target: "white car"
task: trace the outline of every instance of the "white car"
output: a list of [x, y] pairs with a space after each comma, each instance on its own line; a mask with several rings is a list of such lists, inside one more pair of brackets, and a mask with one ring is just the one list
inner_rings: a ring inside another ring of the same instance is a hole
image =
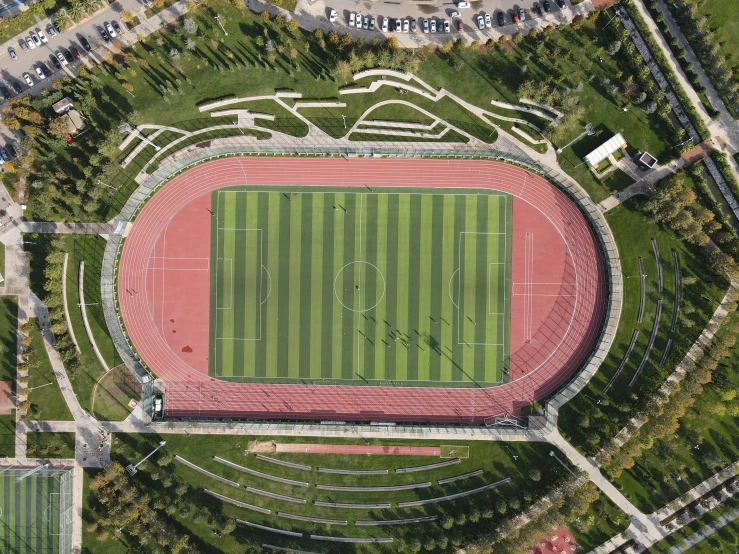
[[436, 19], [431, 19], [430, 22], [430, 32], [432, 33], [436, 33], [437, 29]]
[[410, 23], [408, 19], [404, 19], [403, 22], [403, 32], [409, 32], [409, 29]]
[[362, 18], [361, 14], [357, 14], [355, 23], [356, 28], [362, 28]]
[[40, 67], [34, 67], [35, 71], [38, 76], [39, 80], [44, 80], [46, 77], [43, 71]]
[[42, 43], [48, 43], [48, 39], [45, 34], [42, 30], [39, 29], [36, 31]]
[[66, 66], [68, 65], [68, 61], [65, 57], [61, 52], [58, 51], [54, 53], [57, 59], [58, 59], [62, 66]]
[[426, 18], [422, 18], [421, 21], [421, 28], [423, 33], [428, 33], [429, 31], [429, 26], [428, 21]]
[[445, 33], [449, 33], [450, 31], [450, 24], [448, 20], [443, 20], [441, 23], [443, 24], [443, 28]]
[[356, 14], [353, 12], [351, 12], [349, 16], [349, 25], [350, 27], [354, 27], [355, 26], [355, 22]]
[[520, 21], [524, 21], [525, 19], [525, 13], [523, 8], [519, 8], [518, 12]]
[[30, 87], [34, 86], [34, 82], [31, 76], [27, 73], [23, 73], [23, 77], [28, 85]]
[[369, 28], [369, 18], [368, 16], [364, 16], [363, 20], [362, 27], [364, 30], [368, 30]]
[[36, 48], [36, 44], [34, 42], [31, 38], [32, 37], [26, 37], [25, 41], [30, 48], [30, 49], [34, 49]]
[[491, 18], [490, 14], [486, 13], [484, 15], [485, 25], [487, 28], [491, 28], [492, 24], [491, 23]]
[[330, 12], [329, 16], [329, 20], [332, 24], [333, 23], [336, 21], [337, 17], [337, 12], [333, 9], [331, 9]]
[[369, 30], [374, 31], [375, 29], [376, 24], [376, 20], [375, 16], [371, 16], [370, 18], [369, 25]]
[[382, 25], [381, 30], [386, 33], [388, 32], [389, 24], [389, 18], [387, 17], [383, 17]]
[[483, 15], [478, 15], [477, 18], [477, 24], [479, 28], [479, 29], [484, 30], [486, 27]]
[[471, 6], [470, 2], [464, 1], [460, 2], [459, 1], [456, 5], [457, 8], [462, 9], [470, 8]]
[[115, 38], [117, 35], [117, 34], [110, 23], [106, 22], [105, 25], [105, 27], [107, 31], [111, 38]]
[[455, 10], [450, 13], [450, 16], [452, 19], [457, 18], [460, 16], [460, 15], [458, 11]]
[[41, 41], [39, 37], [34, 31], [30, 31], [30, 33], [29, 34], [36, 46], [37, 46], [41, 45]]

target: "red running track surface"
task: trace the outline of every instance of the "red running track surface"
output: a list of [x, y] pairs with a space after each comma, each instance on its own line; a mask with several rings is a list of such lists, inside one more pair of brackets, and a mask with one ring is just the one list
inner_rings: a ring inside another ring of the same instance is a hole
[[[243, 157], [212, 161], [196, 167], [172, 179], [142, 208], [126, 240], [120, 259], [118, 286], [120, 310], [127, 331], [141, 358], [165, 384], [167, 416], [174, 417], [238, 417], [284, 419], [333, 419], [416, 422], [482, 423], [487, 416], [519, 412], [522, 407], [545, 397], [563, 384], [580, 366], [595, 341], [605, 306], [605, 275], [603, 261], [594, 236], [583, 215], [564, 193], [541, 177], [507, 163], [487, 161], [262, 158]], [[211, 190], [232, 185], [368, 186], [489, 188], [514, 195], [510, 383], [486, 389], [264, 384], [247, 384], [222, 382], [207, 376], [210, 219], [199, 214], [209, 206]]]
[[388, 455], [425, 456], [439, 457], [441, 453], [440, 447], [389, 446], [369, 445], [314, 444], [295, 444], [297, 443], [285, 444], [277, 443], [274, 452], [281, 453], [302, 453], [325, 454]]

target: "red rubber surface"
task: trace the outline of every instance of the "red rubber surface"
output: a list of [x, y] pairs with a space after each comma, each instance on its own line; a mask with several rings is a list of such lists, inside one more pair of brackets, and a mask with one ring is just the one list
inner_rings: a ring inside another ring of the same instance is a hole
[[[118, 290], [121, 315], [131, 340], [144, 361], [165, 383], [167, 416], [174, 417], [246, 417], [292, 419], [340, 419], [384, 421], [482, 422], [486, 416], [520, 412], [520, 408], [553, 392], [578, 369], [594, 342], [604, 310], [605, 276], [602, 259], [593, 235], [582, 214], [562, 192], [542, 178], [509, 164], [483, 161], [262, 158], [245, 157], [225, 159], [202, 164], [171, 180], [141, 210], [126, 240], [120, 259]], [[489, 188], [514, 195], [510, 382], [502, 386], [485, 389], [309, 385], [241, 384], [219, 381], [207, 376], [209, 273], [202, 267], [209, 257], [211, 221], [207, 213], [211, 190], [227, 186], [242, 185], [313, 185]]]

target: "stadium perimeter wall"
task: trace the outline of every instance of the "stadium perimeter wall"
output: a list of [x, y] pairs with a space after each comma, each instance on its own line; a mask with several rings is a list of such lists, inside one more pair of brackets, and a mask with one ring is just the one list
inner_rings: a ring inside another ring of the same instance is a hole
[[[154, 193], [173, 177], [204, 161], [231, 156], [326, 156], [392, 158], [433, 158], [488, 159], [513, 163], [542, 176], [563, 191], [579, 209], [593, 229], [604, 259], [606, 276], [606, 307], [598, 338], [581, 367], [571, 379], [546, 400], [545, 420], [524, 435], [544, 435], [556, 428], [559, 409], [581, 391], [599, 368], [609, 351], [616, 333], [621, 313], [623, 296], [623, 278], [618, 250], [609, 226], [599, 207], [574, 180], [538, 163], [509, 140], [502, 138], [492, 145], [456, 145], [452, 148], [437, 147], [421, 144], [399, 148], [395, 145], [365, 147], [359, 143], [355, 146], [270, 146], [244, 143], [238, 140], [223, 140], [206, 148], [189, 147], [186, 151], [172, 154], [161, 161], [157, 170], [141, 181], [120, 212], [118, 231], [110, 236], [106, 246], [101, 273], [101, 298], [107, 326], [117, 350], [127, 368], [141, 383], [145, 423], [150, 423], [153, 415], [154, 379], [129, 342], [119, 313], [116, 296], [117, 264], [124, 239], [121, 232]], [[249, 424], [251, 431], [266, 434], [293, 434], [297, 433], [319, 436], [327, 427], [318, 423], [259, 423]], [[459, 438], [474, 435], [484, 440], [514, 440], [523, 430], [514, 428], [489, 429], [484, 433], [480, 427], [459, 426]], [[393, 436], [405, 429], [415, 438], [434, 436], [434, 430], [446, 435], [452, 427], [443, 425], [403, 426], [388, 428], [395, 429]], [[344, 428], [350, 432], [355, 426], [366, 430], [369, 426], [352, 424]], [[207, 427], [214, 429], [212, 420], [208, 420]], [[223, 425], [236, 426], [236, 422], [227, 422]]]

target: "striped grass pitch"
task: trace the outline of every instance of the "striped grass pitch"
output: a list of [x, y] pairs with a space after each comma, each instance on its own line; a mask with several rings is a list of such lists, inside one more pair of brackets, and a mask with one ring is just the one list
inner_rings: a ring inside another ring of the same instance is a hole
[[59, 549], [59, 536], [60, 504], [57, 500], [60, 487], [59, 480], [52, 475], [38, 474], [27, 477], [20, 483], [16, 483], [17, 472], [0, 473], [0, 553], [56, 553]]
[[395, 189], [288, 188], [230, 187], [212, 192], [210, 340], [209, 375], [236, 382], [251, 382], [441, 386], [492, 386], [506, 381], [510, 320], [512, 197], [498, 192], [483, 193], [454, 190]]

